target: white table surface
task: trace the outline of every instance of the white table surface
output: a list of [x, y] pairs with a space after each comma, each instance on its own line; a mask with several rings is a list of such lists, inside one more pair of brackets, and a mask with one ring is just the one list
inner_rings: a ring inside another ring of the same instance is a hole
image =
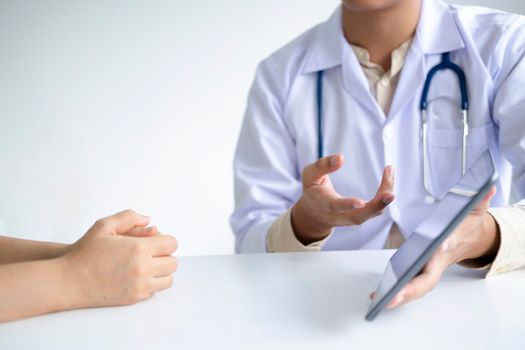
[[0, 349], [306, 349], [525, 349], [525, 270], [517, 271], [489, 279], [482, 279], [483, 273], [456, 267], [450, 268], [437, 288], [423, 299], [396, 310], [384, 312], [373, 322], [364, 321], [364, 317], [369, 305], [368, 294], [376, 287], [391, 251], [339, 252], [195, 257], [182, 257], [173, 288], [135, 306], [80, 310], [47, 315], [0, 325]]

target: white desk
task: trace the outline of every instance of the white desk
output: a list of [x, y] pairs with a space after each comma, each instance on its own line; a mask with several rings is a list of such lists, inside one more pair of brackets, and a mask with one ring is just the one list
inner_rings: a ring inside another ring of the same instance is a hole
[[482, 272], [452, 267], [436, 289], [423, 299], [399, 309], [382, 313], [371, 323], [363, 320], [369, 304], [368, 293], [375, 288], [391, 251], [355, 251], [322, 253], [195, 257], [182, 257], [173, 288], [145, 302], [132, 306], [74, 311], [48, 315], [0, 325], [0, 349], [251, 349], [360, 349], [385, 348], [400, 349], [525, 349], [525, 271], [518, 271], [486, 280], [481, 278]]

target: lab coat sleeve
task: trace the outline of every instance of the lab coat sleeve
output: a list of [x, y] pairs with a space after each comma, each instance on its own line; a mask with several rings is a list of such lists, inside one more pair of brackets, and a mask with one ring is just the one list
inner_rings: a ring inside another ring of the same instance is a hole
[[[525, 17], [517, 17], [515, 21], [503, 32], [494, 50], [489, 70], [493, 72], [494, 86], [494, 98], [492, 108], [493, 119], [498, 128], [498, 141], [502, 156], [512, 164], [512, 184], [514, 193], [518, 200], [518, 205], [500, 208], [491, 208], [489, 211], [499, 226], [500, 234], [500, 247], [494, 260], [484, 267], [489, 269], [487, 277], [525, 266], [525, 206], [525, 144], [525, 94], [524, 90], [525, 82]], [[483, 261], [477, 261], [479, 268]], [[476, 261], [472, 261], [476, 266]]]
[[297, 163], [294, 140], [283, 117], [283, 107], [287, 89], [285, 76], [272, 60], [268, 59], [261, 63], [257, 70], [256, 76], [249, 94], [247, 106], [235, 154], [234, 167], [235, 209], [230, 219], [230, 223], [235, 236], [235, 249], [237, 253], [245, 253], [266, 252], [266, 236], [274, 221], [283, 214], [293, 205], [300, 195], [302, 190]]
[[525, 204], [525, 85], [525, 22], [524, 17], [518, 17], [503, 33], [494, 51], [492, 62], [490, 68], [494, 75], [494, 96], [492, 108], [493, 119], [498, 129], [498, 140], [502, 156], [512, 164], [512, 180], [513, 190], [520, 204]]

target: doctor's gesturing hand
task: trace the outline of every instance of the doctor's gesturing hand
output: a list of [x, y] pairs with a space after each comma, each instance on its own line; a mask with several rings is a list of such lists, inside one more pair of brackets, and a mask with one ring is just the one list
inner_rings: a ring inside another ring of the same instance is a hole
[[302, 175], [303, 185], [303, 194], [292, 209], [292, 225], [297, 239], [305, 245], [321, 240], [330, 234], [333, 228], [339, 226], [346, 226], [359, 225], [371, 218], [381, 214], [386, 206], [394, 200], [393, 188], [394, 182], [394, 169], [390, 166], [385, 167], [381, 182], [374, 198], [366, 202], [362, 199], [354, 197], [345, 198], [336, 192], [328, 175], [340, 169], [344, 163], [344, 157], [340, 153], [322, 158], [310, 165], [304, 168]]
[[487, 261], [493, 261], [495, 256], [498, 251], [500, 242], [499, 230], [495, 220], [487, 211], [488, 210], [490, 201], [496, 192], [495, 186], [486, 196], [483, 200], [467, 217], [451, 235], [445, 241], [424, 268], [421, 273], [405, 286], [392, 300], [388, 307], [393, 308], [412, 301], [423, 296], [435, 287], [448, 266], [473, 259], [487, 258]]

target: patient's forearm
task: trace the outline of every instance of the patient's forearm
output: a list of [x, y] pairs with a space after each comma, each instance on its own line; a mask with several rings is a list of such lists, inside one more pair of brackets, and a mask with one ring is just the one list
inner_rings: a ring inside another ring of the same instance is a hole
[[27, 261], [50, 259], [56, 258], [65, 254], [69, 249], [69, 245], [65, 244], [46, 242], [33, 241], [0, 236], [0, 265], [3, 264]]
[[62, 263], [61, 259], [44, 260], [0, 265], [0, 322], [18, 319], [47, 313], [57, 311], [66, 310], [75, 307], [75, 287], [66, 281], [69, 275]]

